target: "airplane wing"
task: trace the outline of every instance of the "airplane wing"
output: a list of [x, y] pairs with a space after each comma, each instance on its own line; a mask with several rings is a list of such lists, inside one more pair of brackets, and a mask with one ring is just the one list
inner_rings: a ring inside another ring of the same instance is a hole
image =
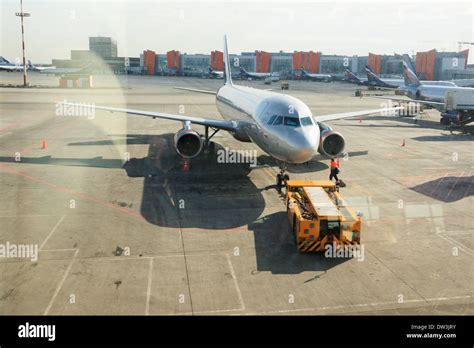
[[[90, 106], [99, 110], [104, 110], [112, 112], [117, 112], [130, 114], [135, 115], [150, 117], [154, 119], [159, 118], [183, 122], [189, 121], [191, 123], [220, 129], [230, 131], [236, 130], [237, 126], [236, 122], [224, 120], [208, 119], [197, 117], [190, 116], [148, 111], [130, 109], [109, 107], [101, 106]], [[66, 103], [62, 103], [63, 105], [70, 106], [85, 106], [82, 104]]]
[[217, 92], [213, 91], [197, 89], [192, 88], [180, 87], [172, 87], [175, 89], [190, 91], [201, 93], [215, 95], [217, 95]]
[[398, 110], [403, 109], [403, 107], [396, 107], [392, 108], [385, 108], [366, 110], [343, 113], [325, 115], [313, 116], [313, 119], [318, 122], [328, 121], [353, 117], [370, 115], [371, 114], [384, 112], [385, 113], [389, 113]]
[[438, 102], [429, 101], [421, 100], [408, 99], [402, 98], [382, 97], [373, 96], [373, 98], [375, 98], [389, 100], [400, 102], [410, 103], [417, 103], [435, 106], [444, 106], [444, 103]]

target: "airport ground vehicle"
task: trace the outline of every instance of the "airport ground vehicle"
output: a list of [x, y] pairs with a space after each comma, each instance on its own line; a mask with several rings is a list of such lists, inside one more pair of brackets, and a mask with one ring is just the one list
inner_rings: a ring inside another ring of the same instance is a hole
[[288, 90], [289, 88], [289, 83], [285, 81], [286, 82], [282, 82], [281, 85], [281, 89], [284, 90]]
[[291, 227], [291, 229], [294, 234], [297, 247], [302, 252], [317, 252], [325, 250], [326, 245], [334, 245], [339, 248], [356, 246], [360, 244], [361, 218], [355, 213], [351, 207], [347, 206], [344, 200], [339, 193], [335, 183], [329, 180], [313, 181], [288, 180], [286, 183], [287, 187], [286, 200], [287, 212]]
[[466, 126], [474, 121], [474, 89], [466, 89], [464, 90], [454, 90], [446, 92], [445, 99], [444, 112], [441, 113], [440, 123], [446, 125], [448, 130], [452, 131], [458, 131], [464, 133], [472, 133], [472, 129]]

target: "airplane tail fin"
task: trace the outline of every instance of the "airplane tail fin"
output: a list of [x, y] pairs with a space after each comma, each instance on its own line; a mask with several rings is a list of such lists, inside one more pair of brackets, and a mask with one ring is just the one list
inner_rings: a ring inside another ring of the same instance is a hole
[[416, 74], [411, 68], [404, 58], [403, 63], [403, 73], [405, 84], [405, 86], [419, 86], [421, 83]]
[[224, 39], [224, 53], [223, 51], [224, 59], [224, 76], [225, 84], [227, 84], [232, 85], [233, 83], [232, 82], [230, 64], [230, 61], [228, 52], [227, 37], [225, 34]]
[[0, 63], [5, 64], [10, 64], [10, 62], [6, 59], [5, 58], [0, 56]]
[[346, 78], [348, 78], [350, 80], [359, 81], [359, 78], [348, 68], [346, 68], [345, 71]]
[[366, 66], [366, 70], [367, 78], [369, 83], [382, 83], [379, 76], [373, 72], [371, 68], [368, 66]]

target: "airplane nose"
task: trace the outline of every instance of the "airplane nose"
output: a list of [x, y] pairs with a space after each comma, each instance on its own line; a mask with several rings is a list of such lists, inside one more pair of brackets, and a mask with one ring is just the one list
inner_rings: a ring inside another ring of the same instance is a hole
[[292, 152], [290, 156], [291, 162], [296, 163], [303, 163], [308, 161], [312, 159], [316, 155], [318, 148], [318, 140], [316, 136], [311, 133], [302, 134], [304, 133], [299, 133], [292, 147]]

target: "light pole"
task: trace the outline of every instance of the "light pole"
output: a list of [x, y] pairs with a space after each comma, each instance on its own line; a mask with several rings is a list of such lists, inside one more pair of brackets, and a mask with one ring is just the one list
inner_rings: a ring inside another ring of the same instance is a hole
[[21, 23], [22, 39], [22, 43], [23, 63], [23, 84], [25, 88], [27, 85], [27, 71], [26, 62], [25, 51], [24, 30], [24, 24], [23, 19], [24, 17], [28, 17], [31, 15], [28, 13], [24, 13], [23, 10], [22, 4], [22, 0], [20, 0], [20, 5], [21, 7], [20, 12], [16, 12], [15, 15], [21, 17]]

